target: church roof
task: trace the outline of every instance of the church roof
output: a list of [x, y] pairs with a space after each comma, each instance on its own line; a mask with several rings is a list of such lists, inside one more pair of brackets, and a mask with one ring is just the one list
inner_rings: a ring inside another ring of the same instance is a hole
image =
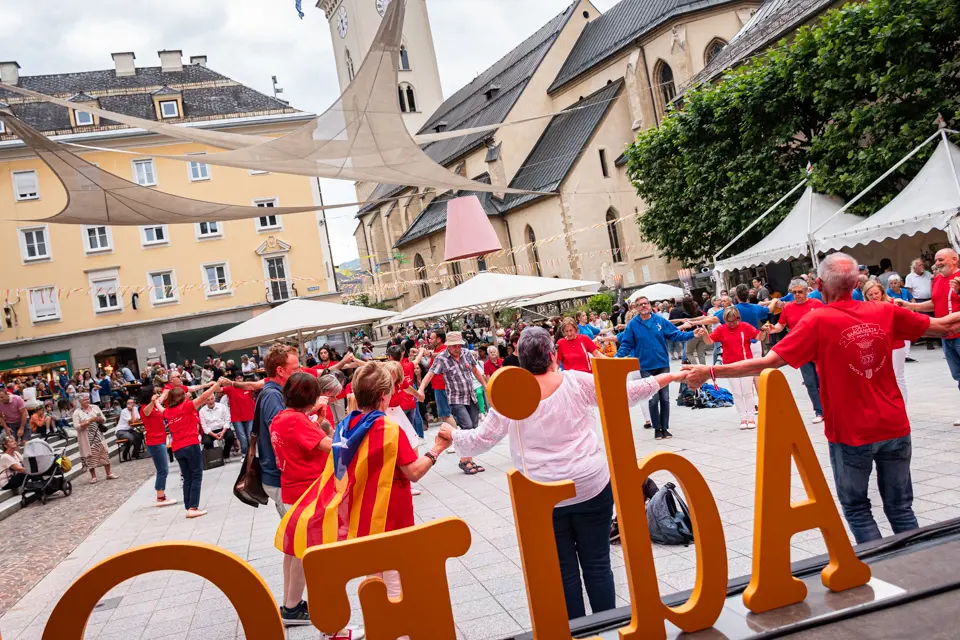
[[[447, 203], [453, 196], [446, 194], [431, 202], [417, 217], [408, 229], [395, 244], [395, 249], [399, 247], [442, 230], [446, 228], [447, 214]], [[456, 194], [456, 197], [476, 195], [488, 216], [500, 215], [492, 193], [463, 192]], [[474, 179], [485, 184], [490, 184], [490, 175], [485, 173]]]
[[[445, 131], [491, 125], [504, 121], [572, 14], [577, 0], [563, 12], [555, 17], [510, 52], [447, 99], [432, 115], [418, 133], [432, 133], [440, 122], [446, 121]], [[477, 148], [494, 135], [495, 130], [467, 136], [434, 142], [423, 146], [425, 153], [438, 163], [444, 165]], [[367, 200], [374, 201], [394, 196], [408, 187], [401, 185], [379, 184]], [[360, 208], [358, 215], [366, 213], [379, 205], [372, 203]], [[488, 91], [496, 86], [495, 92]]]
[[[582, 107], [574, 111], [554, 116], [511, 182], [510, 187], [533, 191], [556, 191], [570, 172], [622, 89], [624, 81], [619, 79], [569, 107]], [[544, 197], [540, 195], [508, 194], [500, 208], [503, 213]]]
[[587, 24], [549, 89], [547, 93], [553, 93], [596, 66], [616, 56], [629, 47], [634, 45], [637, 40], [672, 19], [682, 15], [728, 3], [733, 0], [621, 0], [608, 11]]

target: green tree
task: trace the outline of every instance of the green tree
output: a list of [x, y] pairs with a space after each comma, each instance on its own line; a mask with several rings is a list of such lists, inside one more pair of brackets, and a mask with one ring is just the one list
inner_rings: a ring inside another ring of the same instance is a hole
[[[666, 257], [691, 265], [712, 261], [712, 256], [802, 178], [807, 162], [815, 164], [812, 185], [817, 191], [850, 199], [932, 132], [938, 111], [950, 122], [958, 120], [958, 34], [960, 30], [956, 0], [875, 0], [830, 11], [814, 26], [800, 29], [791, 43], [784, 42], [725, 75], [718, 83], [699, 88], [685, 95], [683, 109], [669, 113], [660, 127], [642, 132], [627, 152], [629, 175], [648, 208], [638, 219], [643, 237], [656, 244]], [[932, 146], [862, 201], [856, 210], [867, 214], [889, 200], [932, 152]], [[794, 202], [786, 203], [727, 251], [727, 256], [753, 244], [778, 224]]]
[[389, 310], [391, 309], [389, 305], [383, 302], [376, 302], [371, 300], [369, 294], [365, 293], [360, 293], [348, 299], [347, 304], [355, 306], [360, 306], [374, 309], [385, 310]]
[[599, 314], [604, 312], [608, 313], [612, 312], [613, 300], [612, 295], [605, 293], [599, 293], [589, 298], [588, 303], [587, 302], [589, 309]]

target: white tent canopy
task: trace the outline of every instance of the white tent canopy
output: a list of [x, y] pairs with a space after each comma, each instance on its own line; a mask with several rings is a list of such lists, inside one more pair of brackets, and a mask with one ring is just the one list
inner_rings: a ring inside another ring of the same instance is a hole
[[429, 309], [441, 303], [450, 293], [453, 289], [441, 290], [413, 305], [399, 314], [380, 322], [377, 326], [382, 327], [387, 325], [431, 318], [448, 316], [454, 314], [451, 312], [438, 314], [429, 311]]
[[[816, 246], [819, 251], [829, 251], [939, 230], [948, 230], [960, 210], [960, 149], [946, 139], [946, 132], [941, 131], [941, 139], [934, 153], [914, 179], [887, 205], [858, 224], [843, 231], [828, 233], [826, 227], [816, 233]], [[951, 235], [956, 244], [956, 236]]]
[[628, 302], [633, 302], [641, 297], [645, 297], [650, 301], [677, 299], [683, 298], [686, 293], [684, 289], [671, 285], [663, 283], [657, 283], [642, 288], [636, 291], [628, 298]]
[[590, 297], [597, 293], [593, 291], [572, 290], [570, 291], [561, 291], [552, 293], [525, 300], [516, 305], [522, 308], [527, 308], [547, 304], [564, 301]]
[[490, 314], [523, 300], [553, 292], [598, 285], [596, 281], [589, 281], [482, 272], [450, 290], [442, 292], [425, 300], [393, 318], [393, 322], [404, 322], [409, 320], [447, 315], [457, 312], [462, 313], [479, 313]]
[[830, 219], [829, 223], [823, 229], [828, 232], [840, 232], [862, 222], [864, 218], [845, 213], [831, 219], [831, 216], [845, 205], [842, 200], [813, 192], [812, 188], [808, 186], [790, 212], [776, 228], [759, 242], [742, 253], [716, 262], [716, 271], [734, 271], [759, 265], [787, 261], [810, 255], [808, 236], [815, 229]]
[[394, 315], [394, 311], [385, 311], [356, 306], [309, 300], [291, 300], [255, 317], [204, 342], [201, 346], [208, 347], [220, 353], [250, 348], [270, 341], [296, 338], [300, 343], [316, 335], [345, 330], [372, 323]]

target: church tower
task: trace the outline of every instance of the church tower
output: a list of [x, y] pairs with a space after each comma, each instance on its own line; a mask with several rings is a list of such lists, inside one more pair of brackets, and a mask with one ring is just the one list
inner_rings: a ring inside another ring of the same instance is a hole
[[[402, 47], [399, 61], [398, 98], [410, 134], [416, 133], [443, 101], [436, 54], [425, 0], [406, 0]], [[349, 84], [358, 70], [379, 28], [381, 20], [391, 0], [318, 0], [317, 7], [323, 10], [329, 22], [341, 90]]]

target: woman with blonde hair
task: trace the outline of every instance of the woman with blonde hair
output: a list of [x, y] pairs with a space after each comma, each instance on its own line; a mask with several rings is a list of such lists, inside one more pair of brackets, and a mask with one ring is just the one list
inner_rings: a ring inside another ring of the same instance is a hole
[[[896, 380], [906, 405], [908, 396], [905, 374], [905, 364], [908, 351], [906, 342], [902, 340], [894, 340], [892, 346], [892, 359], [891, 363], [895, 374]], [[862, 292], [866, 302], [893, 303], [892, 299], [888, 296], [881, 283], [876, 280], [871, 280], [863, 285]]]
[[595, 336], [589, 337], [580, 331], [580, 327], [574, 319], [567, 317], [562, 322], [562, 337], [557, 342], [557, 363], [565, 370], [579, 371], [588, 373], [592, 373], [591, 357], [605, 357], [593, 340]]

